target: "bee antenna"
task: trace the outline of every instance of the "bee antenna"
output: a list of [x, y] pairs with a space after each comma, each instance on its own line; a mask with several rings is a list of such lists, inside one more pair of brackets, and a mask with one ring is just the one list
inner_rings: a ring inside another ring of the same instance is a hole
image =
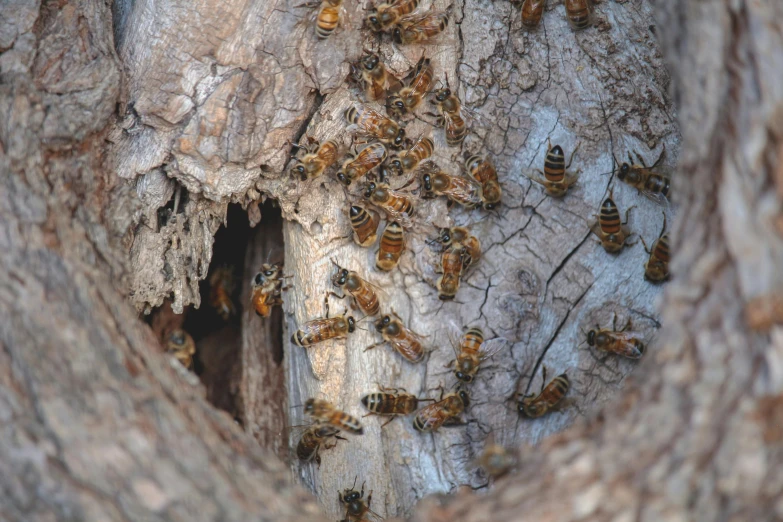
[[292, 410], [296, 408], [303, 407], [303, 405], [301, 404], [296, 404], [298, 405], [293, 405], [289, 408], [291, 409], [292, 409]]

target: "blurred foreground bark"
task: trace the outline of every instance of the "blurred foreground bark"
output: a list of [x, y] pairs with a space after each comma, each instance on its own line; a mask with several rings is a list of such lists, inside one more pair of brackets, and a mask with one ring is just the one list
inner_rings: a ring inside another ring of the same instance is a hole
[[[334, 195], [321, 186], [307, 198], [270, 173], [282, 171], [288, 153], [281, 145], [302, 131], [323, 94], [332, 94], [318, 118], [339, 112], [344, 55], [328, 63], [308, 61], [313, 49], [286, 47], [286, 24], [268, 22], [289, 12], [273, 3], [190, 4], [182, 12], [149, 2], [119, 2], [113, 7], [119, 59], [112, 40], [112, 15], [104, 3], [85, 0], [62, 3], [22, 1], [3, 4], [0, 26], [0, 250], [0, 344], [0, 509], [7, 520], [320, 520], [315, 500], [291, 483], [287, 467], [243, 433], [226, 414], [213, 410], [192, 378], [160, 355], [156, 340], [126, 302], [126, 294], [142, 308], [174, 291], [176, 307], [198, 301], [197, 284], [211, 257], [211, 239], [230, 200], [246, 204], [262, 191], [279, 198], [287, 217], [303, 213], [285, 232], [291, 237], [304, 223], [312, 236], [338, 231], [337, 223], [313, 219]], [[684, 142], [674, 188], [680, 212], [674, 228], [674, 280], [667, 288], [662, 307], [665, 333], [622, 391], [596, 415], [524, 452], [519, 473], [499, 482], [489, 494], [425, 500], [413, 513], [414, 520], [771, 520], [783, 517], [780, 501], [783, 410], [783, 338], [779, 328], [756, 319], [761, 331], [751, 333], [746, 324], [747, 303], [783, 289], [780, 214], [783, 185], [780, 164], [783, 147], [783, 34], [780, 2], [679, 1], [657, 4], [659, 37], [672, 72]], [[514, 324], [522, 350], [536, 334], [551, 341], [534, 359], [537, 366], [563, 329], [576, 331], [594, 317], [576, 307], [593, 285], [590, 256], [576, 267], [567, 265], [581, 246], [567, 244], [540, 263], [529, 261], [525, 283], [534, 287], [565, 273], [564, 294], [530, 290], [532, 312]], [[462, 67], [460, 84], [466, 95], [482, 91], [515, 106], [532, 76], [556, 85], [584, 69], [552, 79], [525, 71], [520, 57], [510, 69], [504, 53], [488, 86]], [[531, 220], [564, 214], [561, 208], [511, 185], [505, 188]], [[397, 477], [378, 504], [399, 513], [414, 481], [427, 482], [426, 476]], [[490, 131], [467, 145], [504, 143], [495, 153], [509, 172], [535, 157], [515, 158], [518, 147], [492, 138]], [[301, 280], [287, 311], [306, 299], [320, 306], [322, 283]], [[460, 38], [470, 38], [465, 20], [480, 9], [504, 9], [509, 24], [519, 24], [516, 10], [462, 3]], [[168, 214], [157, 213], [175, 191], [170, 177], [189, 189], [191, 196]], [[644, 22], [634, 5], [604, 2], [606, 16], [616, 21], [627, 5], [629, 24]], [[295, 270], [307, 260], [303, 236], [288, 246], [287, 261]], [[276, 81], [284, 81], [299, 105], [281, 107], [274, 98]], [[279, 54], [257, 53], [270, 63], [258, 66], [255, 44], [240, 37], [250, 31]], [[330, 487], [317, 487], [327, 507], [334, 502], [334, 487], [353, 478], [324, 476]], [[596, 205], [601, 193], [586, 190], [579, 198], [580, 215]], [[505, 282], [502, 272], [475, 282], [480, 291]], [[483, 62], [481, 50], [461, 49], [463, 64]], [[465, 467], [443, 471], [435, 460], [430, 472], [461, 478]], [[224, 131], [247, 137], [247, 142], [210, 140]], [[531, 441], [560, 427], [548, 424], [521, 438]], [[623, 26], [615, 24], [614, 43], [637, 52], [641, 48], [621, 41]], [[359, 41], [340, 40], [343, 52], [355, 53]], [[666, 88], [666, 74], [659, 71], [650, 85]], [[313, 371], [325, 377], [327, 361], [314, 360]], [[351, 397], [370, 382], [336, 391]], [[470, 457], [471, 452], [444, 455], [448, 463]], [[671, 129], [652, 129], [653, 141], [666, 138]], [[226, 125], [211, 128], [213, 114], [224, 114]], [[605, 401], [618, 384], [592, 393]], [[549, 57], [552, 41], [531, 53]], [[257, 388], [258, 378], [244, 373], [247, 388]], [[611, 138], [610, 112], [599, 117]], [[441, 70], [457, 70], [455, 61], [445, 57]], [[605, 158], [595, 142], [588, 158]], [[507, 122], [503, 133], [513, 136], [520, 130]], [[264, 409], [248, 402], [244, 406], [259, 416]], [[591, 120], [574, 121], [572, 126], [585, 130]], [[524, 321], [547, 326], [541, 335]], [[533, 368], [516, 368], [518, 374], [531, 377]], [[133, 187], [118, 179], [130, 178], [140, 175]], [[545, 230], [527, 232], [546, 241]], [[386, 466], [399, 456], [374, 461]], [[583, 41], [566, 44], [576, 53]], [[410, 263], [417, 282], [422, 270]], [[622, 307], [635, 308], [632, 297]]]

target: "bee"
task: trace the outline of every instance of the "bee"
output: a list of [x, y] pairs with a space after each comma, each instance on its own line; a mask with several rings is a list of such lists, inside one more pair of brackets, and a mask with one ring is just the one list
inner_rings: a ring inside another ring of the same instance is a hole
[[210, 288], [210, 303], [220, 317], [224, 320], [228, 321], [231, 316], [235, 314], [235, 307], [231, 297], [234, 289], [234, 283], [232, 269], [226, 266], [223, 266], [216, 269], [209, 278]]
[[443, 301], [454, 299], [459, 288], [462, 274], [466, 259], [465, 248], [459, 245], [454, 245], [442, 252], [440, 270], [442, 274], [437, 281], [436, 286], [438, 290], [438, 298]]
[[388, 92], [399, 90], [402, 86], [401, 82], [389, 72], [381, 61], [378, 54], [365, 50], [366, 56], [360, 59], [358, 66], [352, 65], [352, 73], [355, 80], [364, 82], [365, 94], [368, 100], [375, 101], [379, 100]]
[[420, 163], [431, 157], [434, 150], [434, 142], [429, 138], [422, 136], [406, 150], [392, 156], [388, 163], [390, 168], [400, 174], [409, 172], [416, 168]]
[[569, 23], [573, 30], [583, 29], [589, 26], [591, 22], [590, 0], [564, 0], [566, 13]]
[[484, 469], [488, 476], [496, 479], [504, 475], [517, 466], [519, 462], [519, 458], [516, 452], [494, 442], [494, 432], [491, 432], [486, 441], [483, 452], [476, 462], [480, 467]]
[[379, 518], [381, 517], [375, 513], [370, 509], [372, 496], [372, 489], [368, 494], [366, 504], [363, 500], [364, 496], [364, 482], [362, 485], [361, 492], [358, 492], [354, 489], [356, 480], [350, 489], [345, 489], [342, 494], [338, 494], [339, 501], [346, 506], [346, 518], [342, 522], [363, 522], [367, 514], [372, 514]]
[[337, 142], [333, 140], [328, 140], [322, 144], [308, 136], [309, 144], [306, 146], [294, 145], [298, 148], [305, 150], [305, 155], [298, 161], [291, 170], [291, 173], [300, 177], [302, 181], [320, 176], [326, 170], [337, 161], [339, 150], [339, 146]]
[[[651, 167], [646, 167], [644, 161], [638, 153], [634, 151], [640, 164], [634, 164], [632, 156], [628, 153], [630, 163], [621, 163], [618, 174], [618, 178], [625, 183], [635, 188], [650, 199], [660, 204], [665, 204], [670, 195], [670, 179], [664, 175], [658, 174], [652, 171], [660, 164], [665, 152], [665, 143], [658, 158]], [[616, 159], [615, 163], [619, 164]]]
[[308, 2], [295, 6], [298, 8], [309, 8], [320, 7], [316, 16], [316, 23], [315, 30], [316, 34], [319, 39], [326, 39], [331, 35], [340, 23], [340, 11], [342, 6], [343, 0], [323, 0]]
[[457, 96], [453, 94], [450, 89], [448, 87], [436, 90], [434, 98], [431, 102], [436, 105], [440, 112], [437, 116], [436, 125], [445, 127], [445, 137], [447, 145], [453, 147], [459, 146], [464, 140], [467, 134], [467, 125], [465, 120], [462, 115], [461, 104]]
[[394, 221], [387, 224], [380, 241], [378, 251], [376, 257], [376, 269], [387, 272], [394, 269], [397, 265], [405, 247], [404, 229], [398, 222]]
[[412, 413], [417, 409], [419, 401], [430, 401], [433, 399], [419, 399], [414, 395], [407, 393], [404, 389], [402, 394], [397, 388], [391, 389], [380, 386], [380, 391], [368, 394], [361, 398], [361, 403], [371, 412], [364, 416], [371, 415], [388, 416], [392, 417], [381, 426], [382, 428], [391, 422], [398, 416], [404, 416]]
[[506, 340], [501, 338], [485, 341], [483, 331], [475, 326], [463, 334], [459, 346], [459, 350], [456, 354], [456, 359], [448, 366], [454, 366], [454, 373], [456, 378], [460, 381], [466, 383], [472, 383], [479, 369], [481, 362], [492, 357], [501, 349], [505, 346]]
[[376, 212], [367, 209], [361, 205], [353, 204], [349, 210], [350, 223], [353, 233], [353, 239], [355, 243], [362, 247], [367, 247], [374, 243], [377, 238], [377, 230], [380, 219]]
[[613, 199], [613, 188], [609, 195], [602, 204], [597, 225], [598, 229], [594, 225], [591, 231], [599, 237], [601, 243], [606, 252], [611, 253], [617, 253], [626, 245], [626, 241], [630, 236], [630, 231], [627, 225], [630, 211], [636, 206], [632, 206], [626, 210], [625, 217], [625, 221], [621, 223], [620, 213]]
[[450, 201], [455, 202], [469, 209], [474, 209], [481, 205], [483, 200], [483, 192], [480, 184], [473, 179], [461, 176], [452, 176], [442, 171], [437, 165], [429, 161], [421, 168], [422, 176], [422, 185], [429, 198], [433, 195], [442, 195], [447, 197]]
[[193, 356], [196, 350], [195, 343], [192, 337], [185, 331], [179, 328], [171, 331], [168, 335], [166, 341], [165, 351], [172, 354], [186, 369], [191, 370], [193, 363]]
[[282, 276], [282, 266], [278, 264], [267, 264], [265, 263], [253, 279], [251, 297], [251, 302], [258, 315], [262, 317], [269, 317], [273, 306], [282, 305], [281, 291], [289, 289], [283, 286], [283, 279], [291, 276]]
[[389, 219], [398, 221], [404, 226], [409, 226], [410, 220], [415, 215], [415, 208], [412, 199], [406, 195], [391, 189], [387, 184], [372, 182], [368, 184], [364, 193], [364, 197], [377, 207], [384, 211], [387, 215]]
[[448, 12], [431, 10], [423, 13], [410, 15], [400, 19], [393, 30], [392, 35], [393, 39], [397, 44], [402, 45], [421, 43], [425, 42], [435, 37], [445, 30], [448, 24]]
[[393, 318], [389, 315], [385, 315], [374, 323], [376, 330], [382, 334], [383, 342], [367, 347], [365, 351], [385, 343], [389, 344], [401, 355], [410, 362], [415, 363], [422, 361], [425, 355], [425, 351], [422, 345], [422, 338], [418, 335], [403, 325], [401, 321], [397, 318]]
[[394, 117], [399, 117], [415, 110], [420, 104], [433, 85], [433, 78], [434, 72], [429, 59], [422, 56], [418, 62], [414, 71], [411, 79], [404, 88], [401, 89], [395, 94], [388, 96], [386, 101], [387, 113]]
[[635, 359], [641, 358], [644, 353], [646, 348], [641, 335], [637, 333], [627, 331], [631, 326], [631, 322], [630, 318], [622, 330], [617, 331], [616, 326], [616, 314], [613, 319], [612, 330], [602, 329], [597, 325], [595, 329], [591, 329], [587, 334], [587, 344], [592, 347], [628, 358]]
[[436, 431], [442, 426], [447, 423], [452, 424], [465, 410], [470, 404], [470, 399], [468, 393], [462, 389], [441, 397], [439, 401], [425, 407], [418, 412], [413, 421], [413, 427], [417, 430], [423, 432]]
[[363, 433], [363, 428], [360, 421], [355, 417], [338, 409], [332, 404], [325, 400], [310, 398], [304, 403], [304, 412], [320, 423], [331, 426], [340, 430], [349, 432], [358, 435]]
[[349, 186], [351, 182], [363, 177], [369, 172], [382, 163], [387, 158], [387, 151], [383, 143], [375, 142], [365, 146], [358, 154], [355, 148], [336, 175], [337, 179], [345, 186]]
[[649, 259], [645, 264], [645, 280], [655, 283], [661, 283], [669, 280], [669, 237], [668, 233], [664, 233], [666, 226], [666, 215], [664, 214], [663, 226], [660, 235], [652, 245], [651, 249], [648, 248], [643, 238], [641, 238], [644, 248], [649, 255]]
[[546, 0], [525, 0], [522, 6], [522, 21], [523, 25], [529, 28], [534, 28], [540, 23], [546, 4]]
[[[297, 457], [301, 460], [306, 462], [315, 461], [320, 467], [321, 461], [319, 453], [320, 449], [331, 449], [337, 444], [337, 440], [348, 440], [339, 436], [340, 430], [330, 425], [319, 425], [318, 424], [309, 427], [302, 435], [297, 445], [296, 450]], [[331, 445], [327, 445], [327, 441], [333, 438], [336, 441]]]
[[477, 155], [474, 155], [467, 158], [465, 165], [466, 170], [481, 184], [483, 195], [482, 201], [485, 210], [491, 210], [497, 207], [500, 203], [502, 191], [498, 181], [497, 171], [491, 161], [487, 158], [483, 158]]
[[327, 303], [327, 317], [313, 320], [307, 322], [298, 329], [291, 337], [291, 342], [301, 347], [306, 348], [319, 343], [332, 339], [339, 339], [346, 338], [349, 334], [354, 332], [356, 327], [356, 322], [352, 316], [341, 315], [333, 318], [328, 318], [328, 301]]
[[332, 284], [349, 293], [357, 307], [368, 316], [375, 315], [379, 312], [380, 306], [375, 286], [369, 283], [354, 272], [341, 267], [335, 263], [337, 267], [338, 271], [332, 278]]
[[468, 229], [464, 227], [441, 228], [437, 241], [446, 249], [450, 248], [456, 245], [464, 248], [464, 270], [466, 270], [480, 259], [481, 255], [481, 245], [479, 239], [469, 233]]
[[405, 138], [405, 130], [398, 124], [394, 121], [382, 115], [376, 111], [364, 105], [354, 105], [345, 111], [344, 116], [348, 123], [358, 129], [363, 133], [373, 137], [396, 148], [402, 148]]
[[573, 159], [580, 145], [578, 143], [572, 154], [567, 165], [565, 164], [564, 153], [560, 145], [551, 146], [551, 142], [548, 142], [548, 148], [543, 173], [537, 169], [537, 173], [545, 175], [543, 180], [535, 176], [522, 173], [530, 179], [540, 184], [544, 187], [546, 193], [553, 197], [563, 197], [571, 186], [577, 182], [578, 174], [567, 173], [570, 167]]
[[520, 414], [530, 418], [539, 418], [555, 408], [566, 395], [570, 386], [570, 381], [565, 373], [560, 375], [554, 379], [545, 386], [546, 378], [546, 367], [543, 371], [541, 392], [538, 395], [534, 394], [529, 394], [522, 397], [518, 404], [518, 410]]
[[367, 16], [366, 21], [373, 31], [378, 32], [386, 31], [398, 22], [402, 17], [410, 14], [419, 6], [419, 0], [393, 0], [390, 2], [385, 2], [377, 5]]

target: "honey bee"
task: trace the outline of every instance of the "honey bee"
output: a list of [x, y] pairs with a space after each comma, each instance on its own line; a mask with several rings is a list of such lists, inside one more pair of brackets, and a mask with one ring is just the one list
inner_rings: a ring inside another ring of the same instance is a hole
[[425, 407], [418, 412], [413, 421], [413, 427], [417, 430], [423, 432], [428, 432], [437, 430], [446, 423], [450, 424], [454, 423], [470, 404], [470, 399], [468, 393], [462, 389], [441, 397], [439, 401]]
[[253, 279], [251, 297], [251, 302], [258, 315], [262, 317], [269, 317], [273, 306], [282, 305], [281, 292], [289, 287], [283, 287], [283, 281], [287, 276], [283, 276], [281, 264], [269, 264], [265, 263]]
[[376, 256], [376, 269], [383, 271], [391, 271], [396, 267], [403, 252], [405, 247], [404, 229], [398, 222], [394, 221], [387, 224], [380, 241], [379, 245], [379, 249]]
[[357, 153], [355, 149], [344, 163], [341, 169], [337, 172], [336, 177], [343, 185], [348, 186], [354, 181], [363, 177], [369, 172], [382, 163], [387, 158], [387, 151], [383, 143], [377, 142], [369, 144]]
[[410, 362], [415, 363], [422, 361], [425, 355], [425, 351], [422, 345], [422, 338], [418, 335], [403, 325], [401, 321], [397, 318], [393, 318], [389, 315], [385, 315], [374, 323], [376, 330], [382, 334], [383, 342], [372, 345], [366, 348], [365, 351], [385, 343], [389, 344], [401, 355]]
[[381, 3], [371, 10], [366, 18], [367, 23], [373, 31], [378, 32], [386, 31], [394, 25], [403, 17], [413, 12], [419, 6], [419, 0], [392, 0], [394, 1]]
[[363, 428], [360, 421], [355, 417], [338, 409], [328, 401], [319, 399], [309, 398], [305, 403], [304, 408], [304, 412], [323, 424], [331, 426], [340, 430], [349, 432], [358, 435], [363, 434]]
[[548, 142], [548, 147], [543, 174], [539, 169], [537, 172], [544, 175], [544, 179], [523, 173], [527, 177], [543, 186], [547, 194], [553, 197], [563, 197], [567, 192], [569, 188], [577, 182], [578, 174], [572, 174], [568, 172], [574, 157], [580, 145], [577, 145], [572, 154], [567, 165], [565, 164], [564, 153], [560, 145], [551, 146], [551, 142]]
[[534, 28], [540, 23], [546, 4], [546, 0], [525, 0], [522, 6], [522, 21], [523, 25], [529, 28]]
[[332, 278], [332, 283], [346, 292], [351, 296], [356, 306], [364, 313], [369, 316], [378, 314], [380, 306], [375, 286], [369, 283], [354, 272], [341, 267], [335, 263], [337, 267], [338, 271]]
[[464, 140], [467, 134], [467, 124], [462, 115], [461, 104], [457, 96], [453, 94], [450, 89], [447, 87], [435, 91], [434, 98], [431, 102], [435, 104], [441, 113], [437, 117], [436, 125], [445, 127], [445, 137], [447, 145], [453, 147], [459, 146]]
[[467, 228], [463, 227], [441, 228], [437, 241], [446, 249], [454, 247], [459, 248], [460, 246], [464, 248], [464, 270], [466, 270], [480, 259], [481, 255], [481, 245], [478, 239], [470, 234]]
[[459, 204], [469, 209], [474, 209], [481, 205], [484, 199], [481, 185], [476, 181], [471, 178], [460, 176], [452, 176], [442, 171], [435, 163], [429, 161], [420, 168], [422, 175], [422, 184], [426, 193], [430, 198], [433, 195], [442, 195], [447, 197], [451, 201]]
[[492, 163], [489, 159], [475, 155], [467, 158], [465, 165], [467, 170], [481, 185], [483, 193], [483, 206], [485, 210], [492, 210], [497, 207], [500, 203], [502, 192], [498, 179], [497, 171]]
[[668, 233], [664, 233], [666, 226], [666, 217], [664, 213], [663, 225], [660, 235], [652, 245], [652, 249], [648, 249], [643, 237], [641, 238], [644, 248], [649, 255], [649, 259], [645, 264], [645, 280], [655, 283], [661, 283], [669, 280], [669, 237]]
[[466, 383], [472, 383], [479, 369], [481, 362], [494, 356], [498, 351], [504, 347], [507, 341], [500, 338], [485, 341], [483, 331], [475, 326], [463, 334], [459, 346], [459, 350], [456, 354], [456, 359], [448, 366], [454, 366], [454, 373], [456, 378], [460, 381]]
[[617, 331], [616, 326], [616, 314], [613, 319], [612, 330], [602, 329], [597, 325], [595, 329], [591, 329], [587, 334], [587, 344], [600, 350], [616, 354], [631, 359], [640, 359], [644, 353], [646, 348], [641, 335], [637, 333], [627, 331], [631, 326], [631, 322], [630, 317], [622, 330]]
[[400, 19], [393, 30], [392, 35], [393, 39], [397, 44], [402, 45], [421, 43], [425, 42], [435, 37], [445, 30], [448, 24], [448, 13], [444, 11], [438, 11], [433, 10], [407, 16]]
[[386, 101], [387, 113], [392, 116], [398, 118], [403, 115], [413, 111], [420, 105], [425, 96], [429, 91], [433, 83], [433, 78], [434, 72], [429, 59], [422, 56], [417, 64], [411, 79], [398, 93], [388, 96]]
[[298, 329], [291, 337], [291, 342], [301, 347], [306, 348], [331, 339], [339, 339], [346, 338], [349, 334], [354, 332], [356, 327], [356, 322], [352, 316], [347, 316], [343, 315], [331, 318], [328, 317], [328, 306], [327, 308], [327, 317], [313, 320], [307, 322]]
[[566, 13], [569, 23], [573, 30], [583, 29], [589, 26], [591, 22], [590, 0], [564, 0]]
[[345, 110], [344, 117], [350, 125], [349, 128], [354, 127], [363, 133], [373, 137], [396, 148], [402, 148], [405, 138], [405, 130], [398, 124], [394, 121], [382, 115], [376, 111], [364, 105], [355, 105]]
[[442, 252], [440, 270], [442, 274], [435, 285], [438, 290], [438, 298], [443, 301], [454, 299], [459, 288], [460, 284], [460, 280], [466, 261], [465, 247], [454, 245]]
[[390, 220], [399, 221], [402, 226], [410, 226], [410, 221], [415, 213], [415, 208], [412, 199], [408, 196], [393, 190], [386, 183], [380, 183], [370, 182], [367, 186], [363, 196], [377, 207], [384, 211]]
[[365, 89], [365, 94], [368, 100], [375, 101], [379, 100], [388, 92], [399, 90], [402, 86], [401, 82], [389, 72], [381, 61], [378, 54], [365, 50], [366, 56], [362, 57], [359, 62], [359, 66], [352, 65], [352, 73], [354, 78], [363, 82]]
[[375, 513], [370, 509], [372, 496], [372, 489], [368, 494], [366, 504], [363, 500], [364, 496], [364, 482], [362, 485], [361, 492], [358, 492], [354, 489], [356, 480], [350, 489], [345, 489], [342, 494], [338, 494], [339, 501], [346, 506], [346, 518], [342, 522], [362, 522], [366, 520], [365, 515], [372, 514], [380, 519], [380, 516]]
[[504, 475], [517, 466], [519, 462], [519, 458], [516, 452], [494, 442], [494, 432], [491, 432], [486, 441], [483, 452], [476, 462], [481, 468], [483, 468], [489, 477], [496, 479]]
[[380, 392], [371, 393], [362, 397], [361, 403], [371, 412], [364, 416], [371, 415], [388, 416], [392, 417], [381, 426], [382, 428], [391, 422], [398, 416], [404, 416], [412, 413], [417, 409], [419, 401], [430, 401], [433, 399], [419, 399], [415, 396], [404, 391], [401, 393], [397, 388], [391, 389], [380, 386]]
[[380, 220], [378, 214], [371, 210], [366, 209], [363, 205], [351, 204], [349, 211], [349, 215], [353, 239], [355, 243], [362, 247], [368, 247], [374, 243], [377, 238], [377, 230]]
[[[658, 158], [651, 167], [646, 167], [645, 163], [641, 156], [634, 151], [640, 164], [634, 164], [632, 156], [628, 153], [630, 163], [621, 163], [618, 174], [618, 178], [625, 183], [635, 188], [650, 199], [660, 204], [665, 204], [670, 196], [670, 179], [664, 175], [658, 174], [652, 171], [660, 164], [665, 152], [665, 143]], [[619, 164], [616, 159], [615, 163]]]
[[305, 150], [306, 154], [298, 161], [291, 170], [291, 173], [300, 177], [302, 181], [320, 176], [326, 170], [337, 161], [339, 150], [339, 145], [333, 140], [328, 140], [323, 143], [321, 143], [308, 136], [309, 144], [305, 146], [295, 145], [298, 148]]
[[168, 335], [166, 341], [165, 351], [171, 354], [188, 370], [192, 369], [193, 361], [193, 356], [196, 350], [194, 339], [188, 333], [183, 330], [178, 328], [171, 331]]
[[231, 316], [235, 314], [235, 307], [231, 297], [234, 287], [233, 273], [230, 267], [223, 266], [216, 269], [209, 278], [210, 288], [210, 303], [220, 317], [224, 320], [228, 321]]
[[613, 200], [613, 188], [609, 195], [602, 204], [597, 225], [598, 229], [593, 225], [592, 232], [598, 236], [602, 245], [606, 252], [611, 253], [617, 253], [626, 245], [626, 241], [630, 236], [630, 231], [627, 225], [630, 211], [636, 206], [632, 206], [626, 210], [625, 217], [625, 221], [621, 222], [619, 210]]
[[[297, 445], [296, 450], [297, 457], [301, 460], [306, 462], [315, 461], [319, 467], [321, 463], [321, 459], [319, 453], [320, 449], [331, 449], [337, 444], [337, 440], [348, 440], [339, 436], [340, 430], [334, 427], [327, 425], [312, 425], [302, 435]], [[327, 441], [333, 438], [336, 441], [331, 445], [327, 445]]]
[[434, 142], [429, 138], [422, 136], [406, 150], [392, 156], [388, 163], [390, 168], [400, 174], [409, 172], [416, 168], [420, 163], [431, 157], [434, 150]]
[[316, 23], [315, 30], [316, 34], [319, 39], [326, 39], [331, 35], [340, 23], [340, 11], [342, 6], [343, 0], [323, 0], [319, 1], [308, 2], [295, 6], [299, 8], [302, 7], [309, 8], [320, 7], [316, 16]]
[[518, 404], [518, 410], [520, 414], [530, 418], [537, 418], [542, 416], [556, 407], [568, 392], [570, 385], [570, 381], [565, 373], [560, 375], [554, 379], [545, 386], [546, 378], [546, 367], [543, 371], [541, 392], [537, 395], [535, 394], [529, 394], [522, 397]]

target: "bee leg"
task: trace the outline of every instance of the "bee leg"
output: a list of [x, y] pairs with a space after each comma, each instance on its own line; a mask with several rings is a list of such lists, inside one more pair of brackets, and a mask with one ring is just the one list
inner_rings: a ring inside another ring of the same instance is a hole
[[630, 317], [629, 317], [627, 322], [625, 326], [619, 331], [623, 332], [632, 327], [632, 321]]
[[616, 326], [617, 316], [616, 312], [614, 312], [613, 315], [612, 330], [613, 332], [617, 332]]
[[546, 366], [543, 366], [542, 369], [542, 379], [541, 392], [539, 393], [543, 393], [546, 382]]
[[661, 152], [659, 156], [652, 166], [649, 168], [651, 169], [655, 168], [661, 161], [664, 155], [666, 149], [665, 147], [665, 143], [663, 143]]
[[570, 157], [569, 162], [566, 167], [567, 170], [570, 167], [574, 157], [581, 144], [581, 142], [578, 142], [577, 146], [575, 148]]
[[383, 342], [376, 343], [365, 348], [363, 351], [367, 351], [375, 348], [378, 346], [385, 344], [385, 341], [381, 341]]
[[635, 205], [633, 205], [626, 210], [625, 216], [625, 220], [622, 224], [622, 225], [626, 225], [628, 223], [630, 211], [638, 207]]
[[[396, 419], [398, 417], [395, 415], [393, 416], [391, 416], [391, 418], [381, 425], [381, 429]], [[369, 503], [368, 501], [368, 505], [369, 507]]]
[[640, 234], [639, 238], [641, 241], [644, 247], [645, 251], [649, 254], [651, 254], [652, 253], [650, 249], [647, 247], [646, 243], [643, 238]]

